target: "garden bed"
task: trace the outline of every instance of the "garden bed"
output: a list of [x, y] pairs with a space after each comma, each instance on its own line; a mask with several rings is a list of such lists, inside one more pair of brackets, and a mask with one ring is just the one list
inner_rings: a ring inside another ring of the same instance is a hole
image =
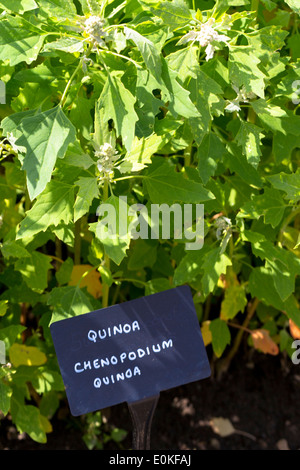
[[[284, 449], [296, 450], [300, 448], [299, 433], [300, 410], [298, 405], [300, 396], [300, 369], [288, 359], [266, 356], [255, 352], [251, 359], [241, 357], [233, 362], [229, 371], [219, 380], [212, 378], [182, 386], [162, 393], [153, 419], [151, 448], [157, 450], [263, 450]], [[0, 449], [15, 450], [82, 450], [87, 449], [82, 439], [82, 418], [71, 418], [66, 405], [66, 409], [62, 408], [53, 421], [53, 432], [48, 435], [47, 444], [34, 443], [27, 435], [19, 435], [9, 420], [3, 421], [1, 426]], [[110, 440], [103, 448], [108, 450], [130, 449], [132, 426], [130, 415], [126, 404], [121, 404], [106, 410], [107, 425], [127, 430], [127, 436], [120, 445]], [[211, 420], [218, 417], [229, 419], [236, 430], [249, 434], [249, 436], [236, 433], [223, 437], [212, 429]]]

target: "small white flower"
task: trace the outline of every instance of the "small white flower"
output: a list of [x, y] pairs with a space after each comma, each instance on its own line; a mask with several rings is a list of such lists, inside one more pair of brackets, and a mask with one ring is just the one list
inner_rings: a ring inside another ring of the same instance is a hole
[[3, 217], [4, 216], [0, 215], [0, 229], [3, 224]]
[[87, 36], [88, 36], [88, 40], [94, 44], [95, 45], [100, 45], [101, 47], [105, 46], [105, 38], [107, 37], [107, 33], [103, 30], [103, 28], [105, 24], [105, 20], [102, 18], [98, 16], [91, 16], [85, 20], [84, 25], [84, 30]]
[[229, 218], [222, 216], [223, 217], [218, 217], [215, 222], [215, 224], [217, 228], [216, 235], [217, 239], [219, 239], [223, 236], [222, 235], [226, 234], [231, 227], [232, 225], [231, 221]]
[[114, 169], [115, 163], [119, 156], [112, 145], [108, 143], [105, 143], [98, 148], [95, 152], [95, 156], [98, 158], [97, 165], [98, 170], [100, 174], [99, 177], [100, 181], [104, 179], [112, 180], [114, 173]]
[[229, 103], [225, 108], [226, 111], [231, 112], [240, 111], [241, 109], [239, 105], [239, 101], [237, 100], [231, 100], [233, 101], [229, 101]]
[[223, 216], [216, 219], [215, 224], [217, 228], [216, 232], [216, 236], [218, 240], [221, 240], [220, 247], [221, 248], [220, 252], [221, 254], [225, 252], [226, 247], [232, 235], [232, 223], [230, 219], [226, 217]]
[[18, 138], [14, 137], [13, 133], [7, 133], [7, 135], [4, 141], [1, 142], [0, 151], [7, 151], [5, 152], [10, 153], [14, 152], [15, 154], [22, 153], [26, 152], [26, 149], [27, 148], [16, 145], [16, 140], [17, 142]]
[[212, 57], [213, 59], [213, 57], [215, 50], [214, 46], [211, 44], [210, 44], [206, 47], [205, 51], [206, 55], [206, 61], [210, 60]]
[[234, 100], [230, 100], [225, 108], [226, 111], [230, 112], [239, 111], [241, 110], [240, 106], [240, 102], [246, 103], [250, 101], [248, 100], [256, 97], [256, 95], [252, 92], [247, 92], [244, 86], [240, 89], [237, 86], [233, 85], [232, 88], [233, 88], [237, 95], [237, 96]]
[[199, 30], [195, 29], [190, 31], [185, 35], [181, 39], [177, 44], [180, 45], [189, 42], [199, 42], [201, 47], [206, 47], [205, 51], [206, 53], [206, 61], [210, 60], [214, 56], [215, 49], [212, 43], [215, 42], [226, 42], [231, 39], [223, 34], [219, 34], [217, 30], [219, 28], [224, 28], [228, 29], [231, 27], [228, 25], [222, 25], [222, 23], [216, 23], [214, 18], [210, 18], [207, 22], [201, 24]]

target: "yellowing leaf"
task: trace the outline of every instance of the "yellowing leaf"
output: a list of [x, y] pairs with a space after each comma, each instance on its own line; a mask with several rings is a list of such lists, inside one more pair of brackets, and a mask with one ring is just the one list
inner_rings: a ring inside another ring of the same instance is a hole
[[218, 418], [213, 418], [210, 422], [210, 424], [214, 432], [218, 434], [222, 437], [226, 437], [236, 432], [230, 420], [220, 417]]
[[53, 430], [51, 422], [45, 417], [45, 416], [41, 415], [39, 417], [41, 425], [45, 433], [51, 433]]
[[289, 325], [291, 336], [295, 339], [300, 339], [300, 329], [290, 318], [289, 321]]
[[240, 285], [231, 285], [226, 289], [224, 299], [221, 304], [221, 314], [220, 318], [223, 320], [233, 319], [241, 310], [242, 313], [247, 303], [246, 295], [244, 288]]
[[268, 331], [264, 329], [262, 329], [252, 330], [251, 335], [253, 340], [253, 344], [255, 348], [265, 353], [273, 355], [277, 355], [279, 353], [279, 349], [276, 343], [272, 340]]
[[96, 299], [100, 297], [102, 293], [102, 286], [99, 280], [100, 276], [100, 273], [90, 265], [75, 265], [72, 271], [71, 278], [68, 285], [71, 286], [76, 286], [80, 281], [79, 288], [87, 287], [87, 291]]
[[201, 328], [202, 338], [203, 336], [204, 345], [206, 346], [212, 342], [212, 335], [210, 329], [209, 330], [210, 321], [204, 321], [202, 324]]
[[16, 367], [21, 365], [32, 366], [38, 366], [44, 364], [47, 360], [46, 355], [36, 347], [31, 346], [27, 346], [23, 344], [14, 343], [11, 347], [9, 351], [10, 362]]

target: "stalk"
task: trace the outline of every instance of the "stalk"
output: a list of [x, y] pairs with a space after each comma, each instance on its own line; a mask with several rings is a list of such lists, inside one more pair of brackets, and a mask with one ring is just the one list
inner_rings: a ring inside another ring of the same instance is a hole
[[187, 167], [191, 166], [191, 162], [192, 146], [193, 143], [191, 142], [187, 147], [184, 152], [184, 157], [185, 167]]
[[80, 233], [81, 229], [81, 219], [80, 219], [75, 222], [75, 231], [74, 250], [74, 263], [75, 265], [79, 265], [81, 261], [81, 237]]
[[[102, 307], [104, 308], [108, 306], [109, 294], [109, 286], [105, 283], [103, 284], [102, 297]], [[104, 181], [103, 192], [103, 202], [105, 202], [108, 198], [108, 181], [106, 180]], [[104, 264], [105, 266], [109, 271], [110, 267], [110, 260], [107, 254], [105, 254], [104, 257]]]
[[247, 328], [255, 312], [259, 303], [259, 299], [255, 298], [252, 303], [248, 303], [247, 315], [242, 325], [230, 325], [239, 328], [239, 330], [236, 336], [232, 347], [228, 354], [224, 359], [220, 361], [220, 367], [217, 374], [221, 375], [222, 373], [227, 371], [231, 361], [238, 351], [239, 347], [241, 343], [244, 332], [249, 333], [251, 331]]
[[234, 356], [237, 352], [241, 342], [243, 334], [245, 330], [248, 326], [256, 310], [259, 303], [259, 299], [255, 298], [252, 304], [249, 304], [248, 309], [247, 315], [242, 325], [242, 327], [238, 333], [235, 339], [234, 344], [226, 359], [230, 362]]

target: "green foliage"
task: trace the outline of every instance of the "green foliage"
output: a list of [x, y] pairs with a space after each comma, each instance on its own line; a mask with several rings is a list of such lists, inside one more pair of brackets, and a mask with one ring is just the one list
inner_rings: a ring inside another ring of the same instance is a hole
[[[245, 0], [185, 1], [127, 0], [123, 2], [90, 0], [0, 0], [0, 78], [6, 85], [6, 104], [0, 104], [0, 337], [6, 346], [7, 362], [0, 368], [0, 409], [5, 416], [9, 413], [18, 430], [43, 443], [52, 429], [51, 420], [58, 409], [64, 390], [49, 330], [51, 322], [188, 283], [191, 287], [207, 350], [217, 369], [227, 368], [243, 338], [249, 347], [256, 347], [271, 354], [280, 353], [291, 356], [293, 339], [300, 337], [299, 293], [300, 246], [300, 113], [299, 7], [297, 0], [250, 2]], [[167, 239], [161, 235], [151, 240], [134, 237], [131, 228], [141, 226], [141, 218], [129, 211], [134, 204], [149, 208], [153, 204], [195, 205], [204, 204], [204, 245], [199, 250], [188, 250], [185, 242], [172, 231]], [[120, 443], [124, 437], [123, 431], [104, 426], [100, 412], [87, 417], [83, 438], [88, 448], [102, 448], [109, 439]], [[102, 203], [117, 216], [115, 227], [107, 224], [107, 214], [99, 214]]]

